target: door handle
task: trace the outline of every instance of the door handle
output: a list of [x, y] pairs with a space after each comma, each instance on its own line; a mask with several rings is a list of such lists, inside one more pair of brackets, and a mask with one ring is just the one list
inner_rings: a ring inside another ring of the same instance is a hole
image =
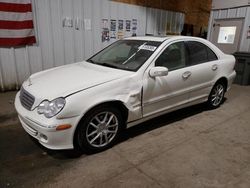
[[186, 79], [191, 76], [192, 73], [189, 71], [185, 72], [182, 74], [182, 76], [185, 80]]
[[218, 69], [218, 65], [216, 64], [215, 63], [212, 67], [213, 72], [214, 71]]

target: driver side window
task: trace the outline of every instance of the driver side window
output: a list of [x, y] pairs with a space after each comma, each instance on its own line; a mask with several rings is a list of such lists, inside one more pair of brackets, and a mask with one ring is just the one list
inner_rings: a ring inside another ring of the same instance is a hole
[[155, 63], [155, 66], [162, 66], [167, 67], [169, 71], [178, 69], [182, 68], [186, 66], [186, 48], [184, 42], [176, 42], [178, 43], [174, 43], [167, 47], [164, 51], [158, 58]]

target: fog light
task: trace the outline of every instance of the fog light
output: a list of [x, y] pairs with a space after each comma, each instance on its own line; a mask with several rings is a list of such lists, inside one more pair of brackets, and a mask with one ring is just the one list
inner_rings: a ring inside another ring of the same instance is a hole
[[40, 133], [40, 135], [41, 141], [46, 142], [48, 139], [49, 138], [45, 135]]

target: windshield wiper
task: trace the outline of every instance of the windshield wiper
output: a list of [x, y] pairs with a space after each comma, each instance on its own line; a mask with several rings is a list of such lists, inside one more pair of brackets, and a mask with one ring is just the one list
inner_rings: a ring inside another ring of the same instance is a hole
[[120, 68], [116, 66], [108, 63], [101, 63], [98, 65], [102, 65], [107, 67], [116, 68]]
[[89, 59], [86, 61], [94, 64], [98, 64], [92, 60], [93, 59]]
[[132, 71], [128, 68], [124, 67], [122, 68], [118, 66], [112, 64], [106, 63], [102, 63], [96, 62], [90, 59], [86, 61], [88, 62], [99, 65], [108, 67], [113, 68], [125, 70], [129, 70]]
[[110, 67], [113, 68], [119, 68], [117, 66], [107, 63], [102, 63], [96, 62], [91, 59], [89, 59], [86, 61], [94, 64]]

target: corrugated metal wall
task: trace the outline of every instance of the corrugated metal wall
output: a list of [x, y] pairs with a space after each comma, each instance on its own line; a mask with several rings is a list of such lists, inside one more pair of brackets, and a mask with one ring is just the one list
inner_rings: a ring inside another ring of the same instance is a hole
[[162, 35], [171, 34], [180, 35], [183, 28], [185, 15], [183, 14], [185, 13], [180, 13], [151, 8], [147, 8], [147, 25], [146, 30], [147, 34], [158, 35]]
[[215, 20], [226, 19], [232, 19], [239, 18], [243, 18], [244, 20], [241, 36], [239, 51], [250, 52], [250, 39], [248, 38], [247, 37], [247, 32], [250, 26], [250, 6], [248, 6], [244, 7], [232, 8], [226, 9], [212, 10], [211, 14], [210, 15], [210, 19], [208, 29], [209, 27], [208, 34], [208, 40], [210, 40], [212, 39], [213, 31], [213, 24]]
[[[115, 40], [104, 42], [101, 41], [101, 35], [102, 19], [128, 20], [137, 19], [138, 24], [137, 35], [144, 35], [154, 30], [153, 34], [163, 33], [164, 23], [166, 26], [166, 16], [168, 12], [157, 9], [149, 10], [145, 7], [114, 2], [107, 0], [32, 0], [36, 33], [38, 41], [36, 45], [17, 48], [0, 48], [0, 83], [1, 91], [14, 89], [18, 89], [22, 82], [29, 77], [32, 73], [58, 66], [83, 60], [89, 57]], [[178, 29], [184, 22], [184, 15], [181, 13], [176, 13], [170, 12], [171, 19], [169, 24], [173, 24], [176, 31], [177, 26], [175, 22], [182, 21], [182, 23], [178, 23]], [[73, 21], [73, 27], [63, 27], [63, 20], [66, 18]], [[166, 15], [150, 19], [150, 14], [147, 18], [147, 12], [153, 12], [157, 15]], [[91, 20], [91, 30], [85, 28], [84, 20]], [[131, 36], [131, 33], [125, 33], [125, 36]], [[147, 19], [152, 20], [147, 23]], [[158, 28], [156, 33], [155, 28]], [[176, 17], [181, 18], [180, 20]]]

